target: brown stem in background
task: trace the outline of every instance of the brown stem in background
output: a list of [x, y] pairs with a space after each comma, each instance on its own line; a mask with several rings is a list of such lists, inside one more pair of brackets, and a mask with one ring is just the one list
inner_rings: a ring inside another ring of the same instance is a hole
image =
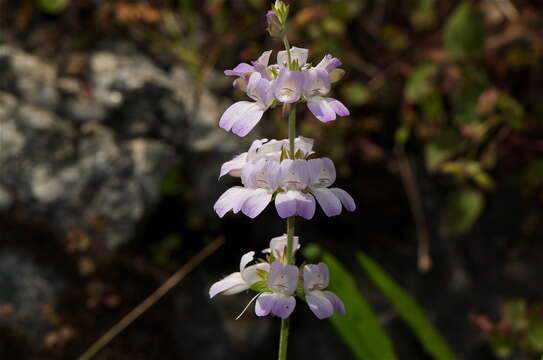
[[146, 311], [166, 294], [203, 261], [220, 247], [224, 242], [224, 238], [217, 238], [203, 249], [196, 255], [192, 258], [167, 280], [153, 293], [124, 317], [101, 337], [87, 350], [77, 360], [90, 360], [112, 340], [121, 332]]
[[418, 236], [418, 265], [419, 271], [425, 273], [432, 267], [432, 260], [430, 254], [430, 241], [428, 227], [421, 200], [421, 196], [412, 168], [409, 160], [402, 147], [397, 147], [396, 151], [401, 179], [409, 201], [410, 208], [414, 218]]

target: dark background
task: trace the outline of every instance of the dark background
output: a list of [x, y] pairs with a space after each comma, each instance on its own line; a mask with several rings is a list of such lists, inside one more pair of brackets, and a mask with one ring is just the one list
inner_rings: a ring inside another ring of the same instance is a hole
[[[238, 179], [217, 180], [220, 164], [248, 147], [253, 138], [286, 138], [286, 126], [278, 109], [267, 112], [257, 129], [242, 139], [217, 127], [218, 119], [229, 104], [244, 97], [221, 72], [258, 57], [263, 50], [282, 48], [266, 34], [264, 15], [270, 4], [266, 1], [0, 0], [0, 356], [7, 359], [74, 359], [209, 242], [222, 236], [227, 243], [117, 338], [96, 358], [105, 359], [240, 359], [275, 357], [279, 322], [275, 319], [257, 319], [250, 310], [242, 320], [233, 320], [252, 296], [245, 294], [208, 300], [209, 285], [236, 269], [242, 253], [267, 247], [268, 240], [287, 231], [272, 206], [255, 220], [229, 214], [221, 221], [212, 211], [213, 202]], [[377, 261], [422, 305], [460, 359], [495, 359], [499, 335], [512, 341], [510, 359], [537, 359], [543, 349], [525, 344], [521, 333], [513, 333], [500, 310], [510, 299], [522, 299], [535, 310], [541, 302], [543, 210], [543, 103], [543, 6], [541, 1], [340, 0], [332, 1], [298, 1], [292, 5], [289, 32], [290, 44], [310, 49], [310, 60], [315, 64], [328, 52], [341, 59], [346, 73], [332, 93], [351, 110], [351, 116], [326, 124], [319, 123], [303, 106], [298, 106], [298, 133], [313, 138], [319, 155], [333, 158], [338, 171], [337, 186], [347, 190], [357, 200], [357, 211], [328, 219], [319, 210], [313, 220], [296, 222], [302, 244], [314, 243], [335, 255], [356, 277], [390, 336], [401, 359], [427, 359], [420, 345], [357, 265], [354, 255], [360, 249]], [[292, 319], [291, 358], [354, 359], [329, 322], [317, 320], [300, 301]], [[418, 270], [418, 246], [427, 233], [433, 266], [426, 272]], [[536, 309], [530, 319], [543, 319]]]

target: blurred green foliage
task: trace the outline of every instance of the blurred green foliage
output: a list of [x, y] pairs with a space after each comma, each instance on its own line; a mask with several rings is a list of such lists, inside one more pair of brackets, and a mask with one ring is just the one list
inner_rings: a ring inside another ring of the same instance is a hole
[[434, 325], [430, 322], [421, 306], [414, 300], [372, 259], [363, 253], [359, 253], [357, 257], [360, 264], [374, 284], [385, 296], [402, 319], [409, 326], [423, 346], [426, 352], [435, 359], [440, 360], [447, 360], [456, 358], [452, 351], [447, 344]]
[[382, 328], [376, 315], [367, 301], [360, 291], [355, 279], [341, 263], [329, 253], [325, 253], [322, 260], [329, 266], [330, 272], [330, 285], [329, 289], [335, 293], [344, 301], [346, 309], [349, 315], [345, 316], [334, 315], [330, 321], [343, 339], [350, 347], [359, 360], [392, 360], [397, 359], [392, 342], [388, 336]]
[[[355, 279], [341, 263], [329, 253], [324, 253], [322, 260], [330, 267], [330, 289], [343, 299], [349, 316], [333, 316], [330, 320], [342, 338], [350, 347], [359, 360], [368, 360], [397, 359], [391, 340], [381, 326], [372, 308], [362, 294]], [[373, 283], [389, 301], [403, 321], [408, 325], [422, 345], [425, 350], [433, 359], [442, 360], [455, 359], [455, 356], [439, 332], [429, 320], [421, 306], [414, 300], [374, 261], [363, 253], [359, 253], [357, 257], [360, 264], [366, 274]], [[314, 249], [309, 253], [313, 257]]]
[[520, 299], [506, 301], [500, 309], [500, 320], [496, 322], [491, 321], [487, 316], [472, 314], [471, 317], [473, 323], [481, 330], [494, 354], [498, 359], [537, 359], [543, 352], [543, 304], [539, 303], [528, 304], [526, 300]]

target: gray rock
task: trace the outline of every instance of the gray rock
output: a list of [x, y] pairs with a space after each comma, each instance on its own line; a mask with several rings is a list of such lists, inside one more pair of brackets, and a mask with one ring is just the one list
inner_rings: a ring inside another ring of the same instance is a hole
[[15, 329], [24, 330], [26, 336], [40, 342], [44, 334], [54, 326], [45, 319], [43, 311], [45, 304], [54, 307], [58, 292], [63, 288], [63, 281], [57, 274], [36, 265], [32, 260], [31, 255], [20, 250], [3, 248], [0, 254], [0, 294], [2, 294], [2, 305], [13, 305], [15, 310], [0, 317], [0, 325], [5, 325]]

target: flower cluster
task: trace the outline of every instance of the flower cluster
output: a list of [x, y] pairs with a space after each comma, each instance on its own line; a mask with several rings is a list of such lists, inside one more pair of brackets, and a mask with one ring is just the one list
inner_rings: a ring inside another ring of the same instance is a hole
[[230, 210], [236, 213], [240, 211], [247, 216], [253, 218], [260, 214], [272, 200], [275, 200], [275, 206], [280, 217], [285, 218], [297, 215], [310, 220], [314, 215], [316, 207], [315, 198], [327, 216], [340, 215], [343, 206], [349, 211], [354, 211], [356, 207], [353, 198], [345, 191], [339, 188], [331, 187], [336, 178], [336, 171], [333, 162], [328, 158], [309, 158], [314, 154], [312, 150], [313, 140], [299, 136], [295, 142], [295, 155], [289, 159], [288, 149], [288, 140], [270, 140], [264, 139], [254, 141], [248, 151], [239, 155], [224, 164], [221, 168], [220, 177], [226, 174], [241, 177], [243, 186], [235, 186], [227, 190], [215, 203], [214, 209], [221, 218]]
[[[317, 202], [327, 216], [339, 215], [343, 208], [353, 212], [356, 207], [354, 200], [346, 191], [332, 186], [336, 179], [336, 170], [331, 158], [317, 157], [313, 149], [313, 140], [302, 136], [296, 137], [296, 103], [305, 103], [310, 112], [321, 122], [333, 121], [338, 116], [349, 116], [349, 110], [339, 101], [329, 96], [332, 84], [342, 78], [344, 72], [340, 67], [342, 61], [328, 54], [315, 66], [308, 62], [308, 50], [290, 46], [286, 34], [289, 6], [280, 0], [276, 1], [266, 16], [267, 29], [272, 37], [283, 40], [285, 50], [276, 53], [276, 64], [270, 64], [271, 50], [264, 52], [255, 62], [239, 64], [231, 70], [226, 70], [224, 75], [235, 76], [234, 87], [244, 92], [253, 101], [239, 101], [233, 104], [224, 112], [219, 121], [220, 127], [239, 136], [245, 136], [255, 127], [267, 110], [282, 103], [283, 115], [288, 117], [289, 138], [284, 140], [262, 139], [253, 141], [248, 151], [236, 156], [222, 165], [218, 179], [226, 175], [240, 178], [243, 186], [234, 186], [223, 193], [215, 203], [214, 210], [222, 218], [227, 212], [242, 213], [251, 218], [256, 217], [273, 201], [280, 218], [287, 218], [287, 234], [271, 240], [269, 249], [264, 250], [265, 258], [255, 261], [255, 252], [251, 251], [242, 256], [239, 271], [231, 274], [211, 286], [209, 293], [211, 299], [218, 294], [231, 295], [247, 290], [257, 291], [256, 295], [246, 308], [255, 300], [255, 313], [259, 316], [274, 315], [284, 319], [288, 318], [296, 306], [296, 297], [306, 302], [313, 313], [321, 320], [335, 314], [345, 314], [344, 303], [333, 293], [326, 290], [329, 282], [329, 270], [325, 263], [296, 265], [294, 258], [295, 253], [300, 247], [298, 237], [294, 236], [295, 215], [309, 220], [314, 216]], [[286, 336], [281, 335], [280, 359], [286, 359]], [[288, 322], [284, 321], [281, 330], [282, 334], [288, 333]]]
[[315, 66], [307, 62], [308, 50], [303, 48], [291, 47], [290, 56], [286, 50], [278, 51], [276, 64], [268, 65], [272, 51], [266, 51], [255, 61], [250, 64], [240, 63], [234, 69], [224, 71], [226, 75], [238, 77], [233, 82], [234, 87], [245, 92], [253, 101], [239, 101], [230, 106], [220, 118], [219, 127], [243, 137], [248, 134], [260, 120], [267, 109], [279, 103], [294, 103], [300, 101], [305, 101], [309, 109], [317, 119], [324, 123], [335, 120], [337, 115], [342, 116], [349, 116], [349, 111], [340, 101], [326, 96], [331, 88], [331, 83], [340, 79], [344, 72], [338, 68], [342, 64], [337, 58], [327, 55]]
[[[333, 292], [325, 290], [328, 286], [329, 280], [329, 270], [325, 263], [303, 265], [300, 270], [296, 265], [288, 264], [286, 252], [287, 242], [287, 234], [273, 239], [270, 242], [270, 248], [262, 251], [268, 256], [255, 264], [247, 266], [254, 260], [255, 252], [251, 251], [242, 256], [240, 263], [240, 271], [231, 274], [211, 286], [209, 293], [211, 298], [219, 294], [226, 295], [232, 295], [250, 289], [258, 293], [251, 302], [256, 299], [255, 312], [257, 316], [264, 316], [272, 314], [281, 318], [288, 318], [296, 306], [295, 296], [306, 302], [313, 313], [320, 319], [328, 318], [335, 313], [342, 315], [346, 313], [343, 302]], [[293, 252], [300, 248], [298, 237], [293, 238]]]

